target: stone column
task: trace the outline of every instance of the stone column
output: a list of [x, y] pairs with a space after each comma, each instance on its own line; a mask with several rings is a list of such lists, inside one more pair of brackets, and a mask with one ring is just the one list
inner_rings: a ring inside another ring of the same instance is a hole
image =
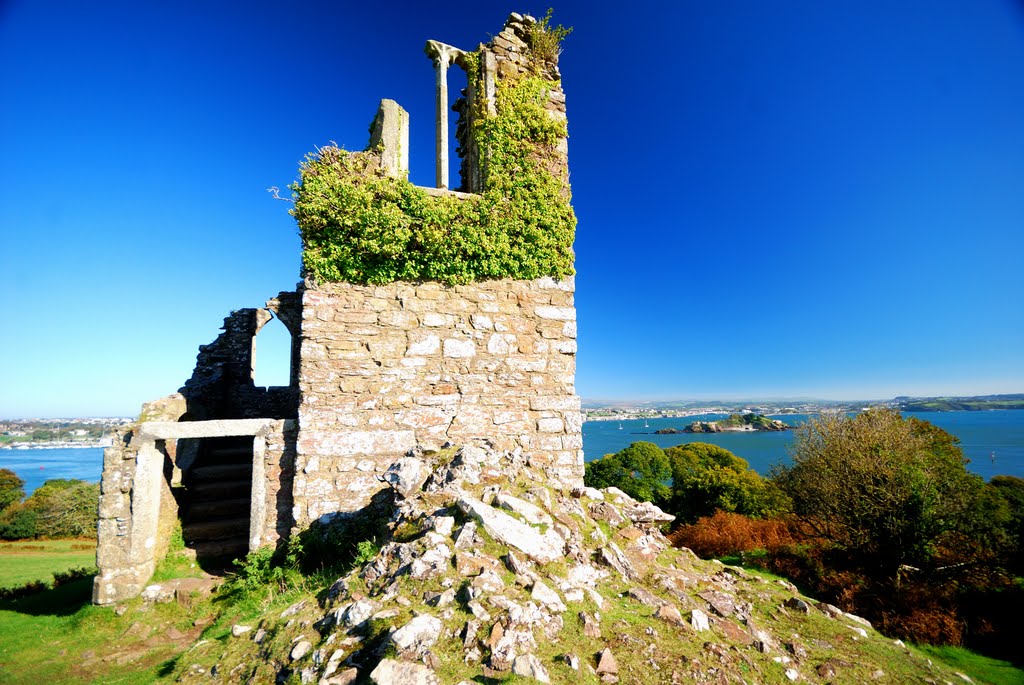
[[463, 51], [449, 45], [432, 40], [428, 40], [424, 51], [434, 61], [436, 76], [436, 159], [436, 187], [445, 189], [449, 188], [448, 129], [448, 109], [447, 67], [463, 55]]

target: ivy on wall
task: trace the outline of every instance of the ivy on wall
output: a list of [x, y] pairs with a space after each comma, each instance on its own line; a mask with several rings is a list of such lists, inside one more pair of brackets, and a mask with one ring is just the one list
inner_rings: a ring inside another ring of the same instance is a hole
[[[331, 146], [309, 155], [300, 167], [300, 180], [290, 186], [295, 202], [292, 214], [297, 220], [303, 243], [303, 262], [306, 273], [319, 281], [382, 284], [399, 280], [427, 280], [453, 284], [500, 278], [531, 279], [547, 276], [559, 278], [574, 274], [572, 246], [576, 223], [566, 182], [552, 171], [563, 167], [556, 145], [567, 133], [565, 120], [552, 117], [545, 109], [548, 92], [558, 84], [534, 73], [498, 81], [494, 116], [477, 111], [473, 122], [483, 164], [483, 192], [468, 197], [432, 196], [406, 180], [384, 176], [374, 151], [350, 152]], [[476, 88], [479, 54], [470, 54], [467, 65], [471, 88]]]

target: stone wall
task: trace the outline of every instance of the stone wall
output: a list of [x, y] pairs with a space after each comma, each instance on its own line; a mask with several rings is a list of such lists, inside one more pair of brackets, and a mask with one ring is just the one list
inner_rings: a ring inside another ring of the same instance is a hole
[[531, 463], [564, 482], [582, 485], [583, 463], [580, 402], [575, 393], [576, 317], [573, 299], [574, 279], [503, 280], [448, 287], [435, 283], [394, 283], [382, 287], [332, 283], [304, 290], [301, 349], [299, 426], [294, 487], [294, 521], [299, 528], [326, 514], [353, 512], [366, 505], [381, 485], [377, 477], [399, 457], [414, 449], [437, 449], [448, 443], [484, 442], [501, 451], [521, 450]]
[[261, 459], [263, 466], [261, 475], [254, 468], [254, 479], [259, 475], [261, 484], [254, 484], [254, 496], [262, 495], [262, 504], [254, 506], [256, 521], [251, 548], [273, 545], [288, 538], [293, 524], [292, 514], [293, 504], [292, 496], [297, 428], [294, 421], [279, 421], [258, 437], [265, 441], [260, 456], [258, 443], [255, 458]]
[[[479, 109], [484, 116], [495, 115], [495, 95], [498, 82], [538, 74], [553, 82], [553, 87], [547, 91], [544, 107], [553, 118], [566, 120], [566, 99], [557, 62], [557, 54], [550, 60], [541, 59], [531, 51], [528, 45], [529, 35], [536, 20], [532, 16], [512, 13], [499, 33], [489, 42], [478, 46], [479, 57], [476, 89], [468, 88], [453, 104], [452, 109], [459, 114], [456, 131], [457, 149], [460, 159], [461, 190], [473, 193], [481, 191], [486, 183], [486, 152], [475, 138], [475, 118]], [[547, 170], [561, 180], [569, 193], [568, 142], [564, 137], [557, 141], [554, 154], [544, 160]], [[477, 107], [478, 102], [484, 103], [482, 108]]]
[[[140, 421], [118, 432], [111, 447], [105, 449], [98, 511], [96, 566], [100, 570], [94, 581], [93, 602], [106, 604], [137, 595], [152, 575], [156, 561], [166, 555], [171, 534], [177, 523], [178, 509], [171, 491], [171, 484], [177, 441], [161, 441], [153, 446], [157, 464], [152, 483], [144, 486], [138, 476], [140, 444], [135, 439], [138, 427], [142, 421], [177, 421], [185, 412], [185, 399], [176, 394], [143, 405]], [[143, 534], [135, 515], [142, 507], [142, 499], [149, 501], [154, 500], [155, 521], [147, 521], [147, 531]]]
[[[266, 418], [295, 418], [297, 403], [297, 364], [295, 359], [298, 347], [299, 299], [295, 292], [283, 292], [269, 302], [266, 309], [248, 308], [236, 310], [224, 319], [223, 331], [212, 343], [200, 346], [193, 374], [179, 391], [186, 398], [188, 411], [182, 420]], [[273, 387], [257, 387], [253, 379], [253, 358], [254, 342], [260, 330], [275, 314], [292, 334], [293, 344], [291, 382], [289, 386]]]

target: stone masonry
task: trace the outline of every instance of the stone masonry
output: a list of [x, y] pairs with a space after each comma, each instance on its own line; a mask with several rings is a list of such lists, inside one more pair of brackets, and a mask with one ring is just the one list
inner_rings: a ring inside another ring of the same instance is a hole
[[[382, 475], [396, 460], [453, 444], [483, 446], [518, 463], [517, 455], [552, 480], [570, 487], [583, 485], [582, 420], [574, 383], [577, 340], [574, 279], [503, 280], [451, 286], [430, 282], [399, 282], [381, 286], [305, 281], [293, 292], [282, 292], [262, 309], [240, 309], [225, 319], [222, 335], [199, 351], [194, 373], [178, 393], [146, 405], [138, 419], [104, 455], [94, 602], [108, 605], [140, 594], [177, 530], [207, 533], [223, 524], [241, 527], [242, 552], [276, 544], [322, 518], [356, 513], [383, 487]], [[513, 14], [491, 42], [478, 47], [479, 60], [471, 63], [460, 49], [430, 40], [426, 49], [438, 72], [438, 88], [447, 88], [444, 71], [451, 65], [479, 64], [476, 87], [455, 100], [463, 193], [447, 189], [447, 162], [439, 153], [438, 186], [429, 193], [465, 198], [487, 183], [487, 152], [473, 137], [473, 117], [493, 115], [497, 83], [537, 71], [557, 80], [557, 58], [537, 64], [527, 48], [533, 18]], [[259, 329], [276, 316], [292, 334], [291, 375], [289, 386], [264, 389], [253, 384], [253, 344]], [[381, 173], [403, 178], [408, 170], [408, 114], [396, 103], [384, 100], [372, 127], [370, 150]], [[239, 486], [245, 491], [231, 495], [242, 509], [196, 521], [193, 506], [215, 512], [222, 502], [199, 495], [201, 488]], [[543, 164], [568, 188], [567, 144], [563, 137]], [[551, 117], [565, 118], [565, 96], [556, 80], [543, 103]], [[446, 114], [439, 118], [438, 137], [447, 137]], [[232, 481], [210, 482], [219, 473], [235, 473]], [[190, 551], [202, 560], [201, 546], [218, 540], [193, 544]], [[438, 93], [438, 103], [447, 104], [447, 93]]]
[[358, 510], [382, 485], [378, 478], [395, 460], [413, 449], [435, 450], [448, 443], [484, 442], [501, 451], [521, 450], [530, 461], [565, 482], [582, 483], [583, 465], [580, 401], [575, 394], [576, 314], [573, 304], [573, 278], [556, 281], [548, 278], [531, 281], [496, 281], [449, 287], [433, 283], [397, 283], [384, 286], [327, 285], [304, 290], [303, 303], [298, 447], [294, 488], [295, 520], [299, 527], [325, 514]]

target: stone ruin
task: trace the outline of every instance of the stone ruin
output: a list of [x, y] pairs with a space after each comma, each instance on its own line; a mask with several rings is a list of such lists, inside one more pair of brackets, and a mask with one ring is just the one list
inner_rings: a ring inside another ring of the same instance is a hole
[[[268, 301], [264, 308], [235, 310], [225, 320], [222, 335], [200, 349], [193, 375], [176, 394], [145, 405], [138, 420], [105, 452], [99, 509], [97, 565], [93, 602], [107, 605], [139, 595], [181, 529], [183, 541], [202, 567], [213, 569], [261, 547], [276, 545], [315, 521], [356, 514], [384, 485], [383, 474], [400, 459], [451, 445], [478, 445], [521, 461], [569, 487], [583, 485], [582, 418], [574, 385], [577, 330], [573, 278], [488, 281], [452, 286], [431, 282], [397, 282], [380, 286], [315, 282], [310, 279]], [[450, 108], [461, 115], [456, 130], [461, 160], [461, 189], [449, 190], [447, 69], [453, 65], [468, 68], [464, 50], [432, 40], [425, 46], [437, 76], [437, 185], [430, 194], [465, 197], [481, 189], [483, 152], [474, 137], [473, 116], [492, 116], [497, 82], [532, 70], [526, 42], [532, 19], [513, 14], [491, 42], [479, 46], [479, 75]], [[372, 124], [369, 154], [378, 155], [381, 172], [404, 179], [408, 172], [408, 113], [395, 102], [384, 99]], [[254, 341], [261, 328], [276, 317], [292, 337], [290, 379], [287, 387], [257, 387], [253, 381]], [[560, 86], [548, 91], [545, 108], [552, 117], [565, 118], [565, 98]], [[557, 144], [558, 163], [552, 171], [568, 185], [567, 145], [564, 139]], [[557, 64], [545, 64], [548, 74], [557, 79]]]

